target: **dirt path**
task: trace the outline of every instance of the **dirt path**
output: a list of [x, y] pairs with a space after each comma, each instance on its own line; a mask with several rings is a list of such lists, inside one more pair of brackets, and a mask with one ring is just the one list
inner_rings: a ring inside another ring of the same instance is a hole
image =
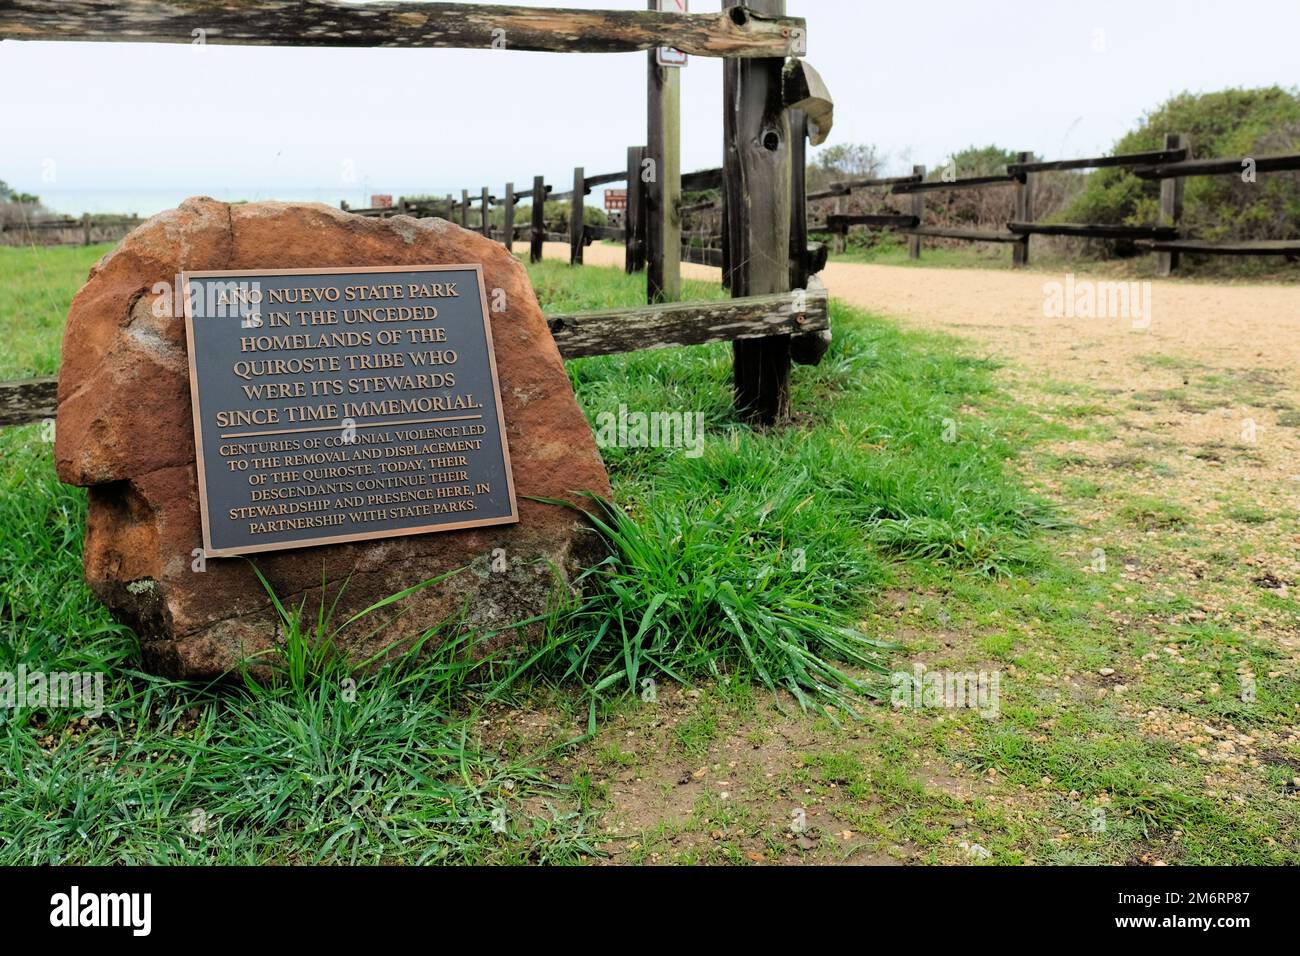
[[[1148, 355], [1175, 355], [1220, 366], [1269, 369], [1293, 384], [1300, 380], [1300, 287], [1279, 285], [1231, 285], [1169, 280], [1152, 280], [1150, 324], [1136, 329], [1130, 319], [1078, 318], [1046, 318], [1044, 283], [1065, 281], [1064, 274], [951, 268], [935, 269], [831, 262], [821, 276], [833, 296], [855, 305], [928, 327], [952, 330], [987, 345], [994, 353], [1073, 380], [1114, 379], [1120, 367]], [[583, 255], [587, 264], [622, 266], [623, 249], [602, 244], [588, 247]], [[686, 263], [682, 272], [687, 279], [718, 280], [719, 269]], [[568, 258], [568, 245], [547, 243], [546, 258]], [[1125, 374], [1117, 381], [1134, 381]]]
[[[1286, 601], [1300, 578], [1300, 350], [1300, 286], [1215, 284], [1178, 279], [1152, 280], [1141, 301], [1150, 303], [1143, 315], [1118, 318], [1047, 317], [1048, 283], [1066, 284], [1065, 274], [831, 263], [821, 275], [833, 297], [918, 327], [955, 333], [1005, 363], [1002, 376], [1015, 397], [1041, 410], [1046, 421], [1071, 427], [1073, 437], [1052, 445], [1053, 464], [1030, 477], [1046, 491], [1065, 498], [1064, 487], [1099, 486], [1096, 495], [1067, 505], [1099, 546], [1147, 553], [1134, 576], [1202, 596], [1209, 619], [1234, 602], [1253, 604], [1261, 589]], [[1165, 503], [1180, 533], [1157, 540], [1141, 522], [1117, 523], [1116, 516], [1133, 510], [1133, 501]], [[1289, 655], [1300, 659], [1300, 634], [1270, 605], [1249, 626], [1269, 630]], [[1216, 588], [1207, 587], [1202, 544], [1229, 550], [1233, 573], [1215, 573]], [[588, 265], [622, 265], [622, 247], [594, 245], [584, 251]], [[684, 277], [717, 281], [717, 268], [684, 264]], [[548, 243], [547, 257], [568, 257], [568, 246]], [[1074, 283], [1115, 281], [1078, 274]]]
[[[656, 709], [630, 710], [612, 722], [579, 764], [604, 791], [599, 835], [611, 862], [970, 862], [993, 855], [996, 860], [1149, 864], [1232, 857], [1228, 848], [1188, 845], [1180, 822], [1193, 806], [1244, 821], [1259, 807], [1263, 844], [1294, 828], [1300, 785], [1300, 706], [1295, 691], [1300, 652], [1300, 286], [1152, 281], [1150, 311], [1122, 318], [1051, 318], [1043, 308], [1058, 273], [835, 264], [822, 274], [833, 297], [914, 327], [954, 334], [999, 363], [1001, 384], [1034, 421], [1012, 467], [1067, 520], [1040, 539], [1065, 569], [992, 585], [999, 596], [965, 604], [966, 588], [917, 581], [881, 595], [863, 628], [899, 640], [910, 660], [949, 674], [1004, 669], [1019, 728], [954, 722], [943, 714], [869, 707], [863, 724], [831, 729], [758, 701], [729, 711], [708, 689], [672, 694]], [[1185, 801], [1150, 831], [1135, 821], [1165, 815], [1167, 766], [1187, 782]], [[957, 441], [967, 440], [1001, 399], [986, 407], [962, 407], [955, 423]], [[588, 264], [622, 265], [622, 248], [598, 245], [585, 250]], [[708, 745], [684, 756], [681, 742], [702, 725], [714, 730]], [[718, 270], [689, 264], [684, 276], [718, 282]], [[793, 834], [789, 814], [806, 813], [808, 831]], [[1002, 605], [1001, 596], [1020, 593], [1024, 601]], [[568, 257], [558, 243], [546, 255]]]

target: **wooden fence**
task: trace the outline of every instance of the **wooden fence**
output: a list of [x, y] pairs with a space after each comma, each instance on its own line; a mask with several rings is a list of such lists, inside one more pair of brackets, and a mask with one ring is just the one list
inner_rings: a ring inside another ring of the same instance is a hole
[[[785, 16], [785, 0], [724, 0], [721, 12], [688, 14], [647, 11], [566, 10], [472, 4], [391, 2], [363, 6], [338, 0], [262, 0], [237, 6], [221, 0], [128, 0], [108, 5], [99, 0], [7, 0], [0, 8], [0, 40], [91, 40], [190, 43], [199, 30], [207, 43], [248, 45], [499, 48], [567, 53], [646, 51], [651, 81], [648, 146], [629, 149], [629, 169], [590, 177], [576, 169], [572, 190], [557, 193], [539, 177], [532, 178], [531, 255], [539, 259], [546, 233], [545, 198], [571, 200], [570, 258], [580, 262], [583, 246], [596, 236], [616, 238], [617, 229], [586, 229], [582, 216], [583, 198], [591, 186], [632, 177], [629, 185], [643, 181], [633, 151], [644, 150], [657, 172], [644, 190], [630, 189], [630, 228], [622, 231], [634, 269], [644, 251], [651, 300], [670, 298], [679, 224], [678, 193], [692, 178], [676, 175], [676, 125], [664, 104], [676, 96], [676, 79], [655, 63], [655, 48], [672, 47], [688, 54], [724, 58], [724, 169], [706, 171], [726, 193], [721, 259], [733, 297], [730, 302], [653, 304], [648, 308], [552, 316], [547, 320], [564, 357], [720, 341], [732, 341], [735, 403], [739, 417], [763, 425], [788, 419], [790, 363], [816, 363], [829, 342], [826, 296], [810, 273], [803, 209], [804, 137], [809, 131], [819, 143], [831, 126], [831, 102], [815, 71], [799, 60], [808, 47], [805, 21]], [[57, 382], [46, 378], [0, 384], [0, 425], [34, 421], [53, 416]], [[445, 208], [467, 226], [471, 205], [478, 203], [480, 229], [489, 235], [492, 196], [485, 186], [474, 199], [463, 189], [458, 204], [448, 197]], [[498, 201], [507, 211], [500, 239], [510, 245], [517, 234], [512, 214], [519, 199], [509, 183]], [[752, 190], [772, 200], [748, 209], [738, 198]], [[424, 214], [418, 204], [401, 203], [392, 213]], [[353, 210], [361, 214], [388, 215], [388, 210]]]
[[[851, 227], [862, 226], [892, 229], [909, 237], [909, 257], [920, 258], [922, 240], [931, 238], [1012, 244], [1014, 266], [1028, 265], [1030, 236], [1039, 235], [1122, 240], [1158, 255], [1158, 273], [1170, 276], [1177, 268], [1180, 254], [1300, 256], [1300, 239], [1213, 242], [1188, 235], [1182, 230], [1184, 178], [1192, 176], [1215, 175], [1240, 175], [1246, 168], [1257, 174], [1300, 169], [1300, 153], [1274, 156], [1192, 159], [1190, 140], [1183, 134], [1166, 134], [1164, 149], [1132, 154], [1037, 162], [1029, 152], [1021, 152], [1004, 174], [964, 178], [927, 180], [925, 166], [915, 166], [911, 176], [840, 181], [805, 197], [811, 202], [846, 196], [857, 190], [888, 188], [891, 194], [911, 196], [909, 213], [852, 215], [830, 212], [809, 230], [835, 235], [838, 249]], [[1161, 181], [1160, 223], [1154, 227], [1083, 223], [1049, 223], [1034, 221], [1032, 175], [1046, 172], [1110, 167], [1130, 168], [1139, 178]], [[924, 196], [931, 191], [1009, 187], [1015, 189], [1014, 218], [999, 231], [924, 226]]]
[[75, 244], [90, 245], [95, 242], [118, 241], [142, 222], [138, 214], [109, 216], [93, 216], [88, 213], [79, 218], [67, 217], [0, 223], [0, 245], [38, 245]]
[[[627, 147], [627, 169], [587, 176], [583, 167], [575, 167], [571, 189], [559, 192], [541, 176], [532, 177], [532, 189], [518, 193], [513, 182], [506, 182], [499, 197], [485, 186], [475, 190], [461, 189], [459, 201], [452, 193], [435, 200], [401, 197], [393, 207], [355, 208], [342, 201], [339, 208], [357, 215], [381, 218], [403, 215], [441, 217], [501, 242], [511, 251], [516, 240], [528, 241], [530, 262], [541, 261], [543, 241], [569, 243], [571, 264], [582, 265], [584, 248], [601, 239], [625, 244], [625, 271], [630, 274], [646, 270], [649, 192], [641, 168], [649, 149], [643, 145]], [[710, 211], [722, 215], [723, 168], [719, 167], [681, 175], [681, 193], [714, 191], [720, 194], [711, 200], [676, 206], [682, 225], [681, 260], [722, 267], [724, 259], [722, 230], [687, 230], [685, 217]], [[627, 182], [627, 205], [621, 225], [585, 223], [583, 199], [598, 186]], [[569, 202], [569, 211], [564, 220], [545, 219], [545, 202]], [[528, 222], [516, 222], [516, 207], [529, 202]], [[492, 209], [504, 210], [499, 224], [493, 224]], [[656, 299], [648, 288], [648, 302]]]

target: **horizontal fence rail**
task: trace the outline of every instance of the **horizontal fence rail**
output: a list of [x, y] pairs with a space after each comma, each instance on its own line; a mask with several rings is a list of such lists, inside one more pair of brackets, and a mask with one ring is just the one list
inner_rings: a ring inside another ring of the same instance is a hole
[[1300, 154], [1285, 154], [1272, 156], [1223, 158], [1217, 159], [1187, 160], [1134, 169], [1134, 174], [1144, 179], [1160, 179], [1201, 175], [1215, 175], [1238, 174], [1247, 168], [1252, 168], [1257, 172], [1270, 172], [1300, 170]]
[[807, 290], [702, 302], [692, 302], [548, 316], [547, 321], [560, 352], [567, 359], [647, 349], [725, 342], [778, 335], [821, 331], [830, 328], [826, 291], [819, 282], [811, 281]]
[[[700, 302], [677, 303], [633, 308], [550, 315], [546, 320], [560, 353], [566, 359], [668, 347], [705, 344], [776, 335], [820, 332], [830, 328], [827, 294], [822, 284], [813, 278], [808, 289], [795, 292]], [[56, 407], [57, 378], [51, 376], [24, 380], [0, 382], [0, 426], [20, 425], [54, 418]]]
[[1007, 170], [1010, 175], [1019, 176], [1029, 173], [1132, 166], [1179, 161], [1186, 157], [1188, 151], [1184, 148], [1177, 148], [1111, 156], [1049, 161], [1021, 162], [1008, 164]]
[[0, 382], [0, 426], [19, 425], [54, 418], [56, 409], [57, 377], [47, 376], [38, 378]]
[[[924, 167], [914, 167], [914, 175], [837, 181], [806, 195], [806, 202], [834, 199], [837, 207], [819, 223], [809, 225], [810, 231], [834, 234], [839, 251], [850, 228], [860, 226], [892, 229], [910, 238], [909, 257], [920, 258], [920, 238], [1013, 244], [1014, 265], [1027, 265], [1029, 237], [1036, 235], [1131, 242], [1133, 249], [1160, 254], [1160, 275], [1170, 274], [1177, 266], [1179, 253], [1297, 257], [1300, 239], [1212, 241], [1184, 234], [1179, 224], [1182, 217], [1182, 178], [1197, 176], [1300, 171], [1300, 154], [1193, 159], [1185, 137], [1168, 133], [1164, 149], [1108, 156], [1041, 161], [1024, 152], [1002, 174], [942, 180], [924, 180]], [[1155, 225], [1135, 226], [1116, 224], [1033, 222], [1030, 174], [1095, 168], [1127, 168], [1139, 178], [1161, 181], [1161, 222]], [[924, 195], [931, 192], [1006, 186], [1015, 187], [1015, 218], [1006, 224], [1006, 231], [923, 226]], [[912, 196], [912, 216], [899, 213], [840, 214], [839, 200], [857, 190], [890, 186], [889, 193]]]
[[803, 18], [763, 16], [743, 8], [717, 13], [678, 14], [651, 11], [551, 9], [459, 3], [389, 2], [361, 4], [331, 0], [245, 0], [239, 3], [213, 0], [8, 0], [0, 5], [0, 38], [22, 40], [77, 40], [231, 44], [269, 46], [488, 48], [571, 53], [635, 52], [669, 46], [696, 56], [738, 58], [800, 56], [806, 49], [806, 26]]

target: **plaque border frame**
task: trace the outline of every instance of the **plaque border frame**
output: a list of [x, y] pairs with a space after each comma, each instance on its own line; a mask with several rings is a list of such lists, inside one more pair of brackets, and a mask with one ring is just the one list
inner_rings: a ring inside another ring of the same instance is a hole
[[[180, 272], [185, 323], [188, 367], [204, 557], [229, 557], [273, 551], [287, 550], [518, 523], [519, 514], [503, 409], [488, 307], [481, 263], [388, 266], [320, 267], [283, 269], [187, 270]], [[201, 416], [200, 412], [189, 280], [241, 276], [410, 273], [472, 270], [476, 275], [489, 362], [489, 369], [501, 445], [510, 510], [509, 514], [491, 518], [373, 532], [362, 532], [232, 548], [213, 548], [211, 543]]]

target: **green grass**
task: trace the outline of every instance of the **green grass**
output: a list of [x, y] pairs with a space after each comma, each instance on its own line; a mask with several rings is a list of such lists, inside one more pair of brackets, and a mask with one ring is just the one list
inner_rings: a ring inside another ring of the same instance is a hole
[[[854, 707], [888, 663], [884, 642], [857, 631], [856, 622], [897, 561], [920, 559], [983, 575], [1006, 575], [1026, 566], [1025, 544], [1044, 512], [1003, 469], [1011, 447], [994, 422], [962, 419], [955, 441], [944, 441], [944, 422], [990, 388], [988, 364], [957, 354], [943, 340], [902, 333], [885, 321], [835, 306], [836, 341], [822, 365], [795, 374], [799, 427], [757, 433], [733, 420], [729, 400], [729, 348], [720, 346], [641, 353], [569, 363], [575, 391], [590, 418], [616, 407], [703, 412], [707, 430], [703, 455], [691, 459], [676, 449], [604, 449], [620, 506], [605, 516], [617, 556], [593, 574], [590, 600], [557, 616], [554, 642], [529, 674], [610, 699], [636, 688], [643, 679], [742, 680], [791, 689], [809, 704]], [[80, 579], [86, 492], [59, 484], [39, 426], [0, 432], [0, 664], [107, 673], [106, 714], [96, 718], [31, 709], [4, 713], [5, 785], [0, 792], [0, 862], [220, 861], [331, 862], [573, 860], [590, 851], [572, 789], [541, 780], [534, 759], [508, 762], [481, 747], [474, 733], [476, 706], [502, 690], [449, 646], [358, 679], [353, 701], [344, 694], [349, 674], [330, 655], [309, 655], [311, 627], [287, 614], [282, 643], [300, 662], [286, 678], [267, 685], [192, 686], [144, 675], [133, 634], [112, 621]], [[24, 276], [5, 290], [0, 365], [16, 374], [54, 371], [67, 299], [100, 249], [2, 250], [6, 275]], [[643, 278], [546, 262], [529, 270], [548, 311], [632, 305], [642, 300]], [[707, 738], [707, 719], [684, 727], [681, 745], [692, 751]], [[38, 304], [45, 308], [30, 334], [15, 335]], [[718, 297], [717, 288], [688, 283], [687, 294]], [[509, 835], [493, 829], [505, 811]], [[538, 813], [548, 803], [572, 809]]]
[[57, 374], [63, 327], [71, 297], [85, 281], [90, 268], [97, 259], [112, 248], [111, 244], [99, 244], [91, 247], [61, 246], [24, 248], [0, 247], [0, 330], [4, 338], [0, 351], [0, 380]]
[[[1199, 596], [1114, 591], [1115, 574], [1082, 573], [1091, 546], [1063, 558], [1056, 520], [1013, 471], [1035, 454], [1050, 472], [1070, 464], [1033, 445], [1071, 435], [1101, 412], [1089, 395], [1032, 408], [1010, 404], [994, 385], [993, 367], [946, 338], [919, 334], [833, 303], [835, 340], [822, 364], [794, 371], [794, 427], [754, 431], [732, 417], [728, 346], [650, 351], [567, 363], [576, 394], [591, 423], [618, 409], [701, 412], [706, 430], [698, 458], [670, 448], [605, 448], [616, 510], [601, 513], [615, 553], [590, 575], [587, 600], [556, 610], [546, 644], [510, 686], [501, 678], [522, 664], [470, 663], [461, 644], [429, 642], [428, 654], [352, 675], [320, 639], [333, 625], [284, 612], [283, 665], [271, 682], [192, 686], [143, 674], [134, 635], [111, 620], [81, 580], [86, 492], [58, 484], [40, 426], [0, 430], [0, 666], [105, 673], [106, 709], [101, 717], [38, 709], [0, 711], [0, 863], [580, 862], [602, 851], [612, 772], [651, 776], [719, 762], [719, 748], [774, 746], [764, 685], [788, 691], [809, 709], [777, 705], [781, 718], [802, 721], [785, 765], [751, 782], [774, 809], [702, 792], [686, 819], [650, 824], [621, 859], [740, 863], [789, 859], [787, 788], [821, 802], [876, 852], [917, 862], [969, 862], [958, 841], [985, 846], [993, 863], [1128, 862], [1147, 852], [1186, 863], [1294, 863], [1300, 813], [1288, 795], [1300, 751], [1267, 754], [1260, 785], [1232, 795], [1210, 792], [1190, 746], [1142, 734], [1118, 694], [1096, 697], [1098, 668], [1119, 666], [1134, 704], [1251, 729], [1293, 723], [1297, 685], [1267, 641], [1189, 616]], [[0, 364], [14, 376], [55, 370], [66, 301], [100, 249], [0, 250], [0, 264], [19, 280], [0, 302]], [[902, 654], [925, 654], [932, 667], [1003, 670], [1001, 720], [913, 712], [905, 719], [871, 702], [884, 670], [906, 665]], [[550, 262], [528, 267], [546, 311], [639, 305], [644, 278]], [[1179, 502], [1136, 497], [1109, 519], [1128, 530], [1188, 534], [1192, 517]], [[646, 684], [679, 680], [696, 688], [668, 713], [645, 703]], [[936, 769], [1001, 785], [958, 802], [932, 775]], [[1069, 492], [1092, 503], [1122, 472], [1069, 478]], [[27, 276], [53, 252], [63, 258], [63, 284]], [[25, 310], [50, 296], [44, 330], [27, 335]], [[1260, 676], [1257, 700], [1241, 702], [1241, 666]], [[1122, 664], [1150, 650], [1160, 652], [1139, 681]], [[564, 735], [540, 741], [526, 729], [553, 716]], [[848, 851], [823, 834], [824, 863]], [[693, 298], [722, 297], [715, 287], [686, 283]], [[1244, 505], [1227, 512], [1247, 524], [1260, 518]], [[624, 733], [625, 717], [661, 733]], [[505, 731], [483, 737], [485, 715]]]

